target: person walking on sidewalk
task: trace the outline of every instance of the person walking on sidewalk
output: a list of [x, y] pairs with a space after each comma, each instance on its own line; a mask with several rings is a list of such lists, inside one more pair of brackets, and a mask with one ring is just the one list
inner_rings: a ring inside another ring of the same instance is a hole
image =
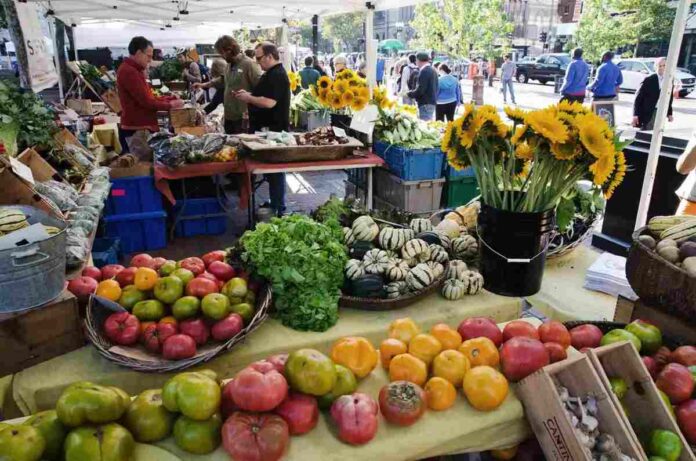
[[436, 111], [436, 120], [441, 121], [453, 121], [457, 105], [462, 102], [461, 90], [458, 79], [451, 75], [451, 70], [447, 64], [443, 63], [439, 66], [439, 71], [440, 75], [438, 85], [438, 93]]
[[419, 52], [416, 57], [419, 70], [417, 89], [408, 92], [408, 96], [416, 100], [418, 106], [419, 118], [425, 121], [430, 121], [434, 118], [439, 88], [437, 72], [433, 68], [430, 63], [430, 54], [426, 52]]
[[621, 70], [612, 61], [615, 53], [608, 51], [602, 55], [602, 64], [599, 66], [596, 79], [590, 87], [590, 90], [593, 94], [593, 101], [608, 100], [612, 100], [616, 98], [620, 86], [623, 82]]
[[572, 56], [573, 61], [567, 68], [564, 79], [564, 83], [560, 91], [562, 95], [561, 101], [584, 103], [587, 87], [589, 72], [589, 65], [583, 59], [583, 50], [580, 48], [574, 48]]
[[401, 68], [401, 70], [399, 79], [398, 94], [402, 99], [404, 105], [413, 105], [414, 101], [408, 96], [408, 92], [416, 89], [417, 85], [419, 69], [416, 65], [416, 54], [409, 54], [407, 63]]
[[311, 56], [306, 56], [304, 60], [305, 66], [299, 73], [301, 80], [301, 85], [303, 89], [308, 89], [311, 85], [315, 85], [321, 76], [321, 74], [315, 69], [314, 64], [314, 58]]
[[514, 92], [513, 87], [513, 80], [516, 74], [516, 67], [515, 63], [511, 59], [511, 55], [507, 54], [504, 58], [504, 62], [501, 67], [501, 90], [504, 99], [504, 103], [507, 103], [507, 91], [509, 90], [512, 103], [516, 105], [516, 101]]
[[[642, 130], [652, 130], [654, 122], [655, 114], [657, 105], [664, 82], [664, 75], [666, 64], [666, 58], [660, 58], [655, 62], [656, 73], [651, 75], [644, 79], [636, 95], [633, 108], [633, 117], [632, 126], [638, 127]], [[673, 122], [673, 111], [672, 109], [673, 95], [670, 95], [670, 100], [668, 108], [667, 117], [669, 122]]]

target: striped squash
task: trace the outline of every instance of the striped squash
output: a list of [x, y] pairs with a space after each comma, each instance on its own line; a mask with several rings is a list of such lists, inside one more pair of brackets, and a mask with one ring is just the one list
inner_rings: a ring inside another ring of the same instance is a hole
[[456, 300], [460, 299], [464, 297], [467, 291], [467, 287], [464, 281], [454, 279], [450, 279], [445, 282], [442, 289], [442, 295], [448, 300]]
[[423, 290], [433, 283], [434, 277], [430, 268], [425, 264], [419, 264], [409, 272], [406, 278], [406, 282], [411, 290], [416, 291]]
[[408, 285], [403, 281], [396, 281], [390, 283], [385, 286], [386, 297], [390, 299], [395, 299], [400, 297], [408, 293]]
[[386, 270], [385, 274], [388, 280], [393, 281], [400, 281], [405, 280], [410, 268], [405, 261], [400, 260], [399, 262], [393, 263], [388, 266]]
[[420, 239], [414, 239], [405, 243], [402, 249], [402, 257], [405, 259], [415, 259], [419, 262], [425, 262], [430, 259], [431, 251], [429, 245], [424, 241]]
[[468, 270], [463, 272], [458, 276], [458, 280], [464, 282], [466, 289], [466, 294], [471, 295], [475, 295], [479, 293], [483, 287], [484, 283], [484, 280], [481, 274], [477, 272]]
[[384, 227], [380, 232], [378, 238], [378, 242], [380, 247], [386, 250], [399, 250], [405, 244], [406, 240], [404, 233], [402, 229], [397, 229], [390, 227]]
[[460, 260], [450, 260], [446, 272], [446, 279], [458, 279], [461, 273], [468, 271], [468, 267], [466, 263]]
[[351, 259], [346, 262], [345, 268], [345, 276], [350, 280], [356, 279], [365, 275], [365, 269], [363, 263], [360, 261], [355, 259]]
[[9, 233], [29, 226], [26, 215], [21, 210], [13, 208], [0, 210], [0, 233]]
[[449, 259], [449, 255], [445, 248], [435, 244], [431, 244], [430, 247], [431, 253], [430, 257], [430, 261], [433, 261], [442, 264], [446, 263]]
[[469, 235], [465, 235], [452, 240], [452, 251], [455, 258], [462, 259], [470, 259], [474, 257], [478, 254], [478, 242], [473, 236]]
[[352, 229], [344, 226], [343, 231], [344, 244], [349, 247], [355, 243], [355, 237]]
[[447, 250], [451, 250], [452, 243], [452, 239], [445, 233], [441, 232], [437, 232], [440, 238], [440, 245]]
[[352, 227], [353, 234], [356, 240], [363, 241], [372, 241], [378, 236], [379, 232], [379, 226], [375, 222], [370, 216], [365, 215], [359, 217], [353, 222]]
[[411, 240], [415, 238], [416, 232], [409, 228], [410, 229], [403, 229], [404, 237], [405, 237], [405, 241], [407, 241]]
[[411, 220], [409, 226], [416, 234], [427, 231], [431, 231], [433, 228], [431, 221], [429, 219], [421, 218], [418, 218]]
[[444, 266], [441, 264], [437, 262], [431, 261], [429, 261], [425, 264], [430, 268], [434, 278], [436, 279], [441, 276], [444, 272]]
[[384, 274], [389, 264], [389, 258], [387, 254], [384, 250], [374, 249], [367, 252], [364, 257], [363, 260], [365, 271], [369, 274]]
[[691, 219], [679, 224], [673, 226], [663, 231], [660, 235], [660, 240], [671, 239], [679, 243], [689, 240], [692, 236], [696, 236], [696, 219]]

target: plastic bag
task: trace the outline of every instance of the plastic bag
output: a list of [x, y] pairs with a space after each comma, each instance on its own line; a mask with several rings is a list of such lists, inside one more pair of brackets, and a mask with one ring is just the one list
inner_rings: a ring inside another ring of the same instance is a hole
[[213, 161], [214, 156], [220, 151], [225, 144], [227, 136], [223, 134], [215, 133], [209, 133], [191, 142], [192, 149], [187, 155], [187, 161], [190, 163], [200, 163]]
[[79, 267], [87, 261], [89, 253], [88, 243], [87, 241], [87, 246], [79, 245], [71, 245], [66, 247], [66, 267], [71, 268]]
[[96, 223], [93, 220], [77, 219], [70, 222], [70, 227], [75, 229], [79, 228], [84, 230], [88, 235], [93, 231]]
[[[160, 132], [150, 137], [148, 143], [154, 152], [154, 156], [156, 161], [170, 168], [175, 168], [184, 164], [186, 160], [186, 155], [190, 148], [190, 141], [185, 138], [185, 135], [173, 136], [170, 134]], [[193, 137], [189, 136], [187, 137], [193, 139]]]
[[71, 223], [67, 231], [66, 245], [80, 245], [84, 244], [89, 246], [89, 242], [87, 240], [90, 234], [87, 230], [81, 227], [74, 227]]
[[66, 143], [63, 147], [63, 150], [65, 154], [70, 156], [73, 159], [77, 166], [86, 171], [90, 171], [94, 166], [93, 161], [88, 157], [92, 155], [85, 151], [83, 147], [74, 144], [70, 144]]
[[76, 200], [79, 195], [72, 186], [52, 180], [41, 182], [35, 183], [35, 188], [38, 193], [51, 201], [63, 212], [69, 211], [77, 206]]
[[71, 214], [71, 220], [87, 220], [98, 221], [100, 214], [100, 210], [90, 206], [79, 206], [75, 208]]

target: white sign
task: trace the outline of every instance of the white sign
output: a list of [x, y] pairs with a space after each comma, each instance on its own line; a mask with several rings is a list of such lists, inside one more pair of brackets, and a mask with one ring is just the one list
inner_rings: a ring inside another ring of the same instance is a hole
[[350, 128], [357, 131], [367, 134], [372, 134], [375, 122], [376, 122], [379, 116], [377, 107], [371, 104], [361, 111], [354, 113], [351, 122]]
[[52, 46], [43, 33], [39, 21], [38, 3], [33, 2], [21, 3], [15, 0], [14, 4], [16, 9], [19, 22], [24, 39], [28, 62], [28, 71], [31, 87], [34, 92], [38, 92], [51, 87], [58, 83], [58, 76], [56, 71], [52, 54]]
[[13, 157], [9, 157], [10, 163], [13, 171], [21, 178], [33, 185], [35, 184], [32, 172], [30, 168], [26, 165]]

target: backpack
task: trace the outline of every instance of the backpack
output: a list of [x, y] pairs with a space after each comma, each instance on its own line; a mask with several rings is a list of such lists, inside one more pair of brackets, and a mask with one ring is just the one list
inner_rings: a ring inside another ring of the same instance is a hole
[[209, 68], [205, 64], [197, 63], [198, 66], [201, 74], [201, 78], [203, 82], [209, 81], [210, 79], [210, 72]]
[[414, 66], [409, 66], [411, 70], [411, 72], [408, 79], [407, 84], [409, 90], [414, 90], [417, 88], [418, 84], [420, 69]]

